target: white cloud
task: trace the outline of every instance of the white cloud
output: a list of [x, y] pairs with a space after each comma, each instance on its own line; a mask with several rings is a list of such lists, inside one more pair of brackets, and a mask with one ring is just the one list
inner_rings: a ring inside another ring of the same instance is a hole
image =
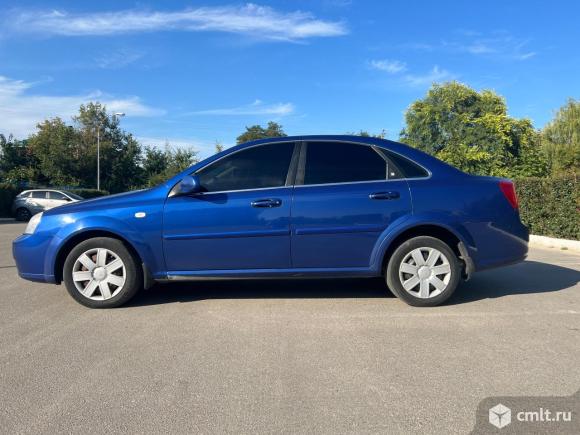
[[34, 83], [11, 79], [0, 75], [0, 132], [6, 135], [12, 134], [19, 138], [26, 137], [34, 132], [37, 124], [47, 118], [58, 117], [68, 120], [77, 113], [80, 105], [97, 100], [105, 105], [110, 112], [124, 112], [133, 117], [146, 117], [163, 115], [165, 111], [144, 105], [139, 98], [134, 96], [123, 98], [116, 97], [97, 91], [85, 94], [64, 96], [43, 95], [30, 93]]
[[251, 104], [229, 108], [221, 108], [196, 111], [187, 113], [187, 115], [221, 115], [225, 116], [254, 115], [262, 115], [285, 116], [292, 114], [295, 109], [294, 105], [291, 103], [285, 103], [265, 104], [260, 100], [256, 100]]
[[38, 12], [31, 11], [12, 14], [6, 22], [6, 26], [17, 32], [34, 32], [46, 35], [78, 36], [95, 35], [110, 35], [143, 32], [175, 30], [188, 31], [212, 31], [233, 33], [274, 40], [300, 40], [313, 37], [327, 37], [343, 35], [348, 33], [345, 25], [341, 22], [317, 19], [311, 13], [299, 11], [286, 13], [277, 11], [270, 7], [248, 3], [243, 6], [200, 7], [171, 12], [159, 11], [127, 10], [112, 12], [78, 13], [69, 13], [64, 11]]
[[529, 59], [538, 53], [529, 49], [530, 40], [517, 37], [506, 31], [495, 31], [485, 34], [476, 31], [458, 30], [455, 36], [438, 42], [426, 44], [422, 43], [407, 43], [398, 48], [407, 50], [410, 49], [420, 51], [439, 51], [457, 53], [466, 53], [472, 55], [491, 59], [506, 60], [525, 60]]
[[[162, 148], [166, 145], [175, 148], [186, 148], [193, 147], [194, 150], [198, 151], [198, 157], [202, 159], [214, 154], [216, 151], [215, 146], [215, 142], [206, 141], [195, 138], [190, 138], [190, 139], [179, 137], [178, 138], [172, 137], [155, 137], [137, 136], [136, 139], [139, 143], [145, 146], [150, 146], [158, 148]], [[233, 144], [222, 144], [225, 148], [229, 148]]]
[[535, 52], [528, 52], [526, 53], [518, 54], [516, 58], [519, 60], [526, 60], [532, 57], [536, 56], [537, 53]]
[[440, 69], [436, 64], [430, 71], [424, 74], [407, 74], [404, 76], [404, 80], [407, 84], [411, 86], [418, 87], [429, 86], [434, 82], [438, 82], [451, 80], [455, 78], [455, 75], [444, 69]]
[[142, 58], [144, 54], [140, 52], [137, 52], [125, 49], [119, 49], [121, 50], [107, 52], [100, 55], [95, 58], [95, 62], [98, 67], [104, 69], [119, 69], [129, 65], [133, 63]]
[[385, 59], [381, 60], [371, 60], [368, 65], [373, 69], [386, 72], [390, 74], [395, 74], [406, 71], [407, 67], [406, 63], [396, 60], [392, 60]]

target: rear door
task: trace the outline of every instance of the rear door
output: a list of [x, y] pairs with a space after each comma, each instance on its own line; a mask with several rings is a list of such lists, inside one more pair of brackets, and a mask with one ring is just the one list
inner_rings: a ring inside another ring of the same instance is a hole
[[313, 141], [304, 144], [297, 175], [292, 210], [292, 267], [297, 268], [369, 268], [371, 254], [380, 234], [396, 219], [411, 212], [411, 200], [407, 183], [389, 166], [389, 162], [383, 153], [369, 145], [347, 142]]

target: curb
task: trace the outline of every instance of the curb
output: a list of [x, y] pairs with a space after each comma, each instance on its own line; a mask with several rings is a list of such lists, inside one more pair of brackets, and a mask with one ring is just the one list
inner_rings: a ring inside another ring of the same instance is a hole
[[562, 250], [565, 250], [577, 253], [580, 253], [580, 241], [574, 240], [561, 239], [543, 236], [534, 235], [530, 235], [529, 244], [532, 247], [554, 248]]

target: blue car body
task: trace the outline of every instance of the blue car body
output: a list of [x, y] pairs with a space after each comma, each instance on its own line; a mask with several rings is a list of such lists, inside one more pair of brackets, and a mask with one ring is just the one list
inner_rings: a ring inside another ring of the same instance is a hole
[[[501, 179], [468, 175], [420, 151], [402, 144], [376, 138], [348, 136], [304, 136], [260, 140], [236, 146], [206, 159], [154, 188], [68, 204], [45, 212], [35, 232], [18, 237], [13, 244], [13, 254], [21, 277], [32, 281], [61, 283], [64, 259], [72, 247], [89, 237], [106, 236], [122, 239], [141, 260], [147, 282], [182, 279], [279, 276], [290, 277], [315, 276], [378, 276], [382, 274], [386, 258], [399, 241], [414, 234], [435, 234], [451, 243], [464, 264], [466, 274], [523, 260], [527, 254], [528, 230], [521, 222], [517, 208], [511, 205], [498, 185]], [[274, 188], [205, 193], [191, 196], [171, 196], [170, 191], [185, 177], [232, 153], [263, 144], [292, 142], [298, 145], [315, 141], [350, 142], [370, 146], [403, 156], [426, 170], [426, 176], [360, 182], [312, 185], [297, 185], [293, 182]], [[250, 207], [251, 202], [273, 199], [281, 202], [275, 207]], [[394, 193], [397, 200], [374, 201], [368, 195], [390, 195]]]

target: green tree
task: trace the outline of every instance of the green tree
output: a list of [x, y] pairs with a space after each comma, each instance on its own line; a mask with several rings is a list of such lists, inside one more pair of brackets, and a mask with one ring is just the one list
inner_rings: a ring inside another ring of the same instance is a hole
[[469, 173], [500, 176], [543, 176], [546, 172], [546, 163], [540, 148], [537, 133], [528, 119], [516, 119], [508, 115], [505, 100], [494, 92], [489, 90], [477, 91], [456, 81], [442, 84], [434, 84], [427, 94], [425, 98], [414, 102], [405, 113], [406, 126], [399, 135], [402, 141], [431, 154]]
[[113, 192], [125, 191], [142, 185], [144, 181], [141, 163], [142, 150], [140, 144], [129, 134], [120, 129], [119, 120], [114, 116], [108, 114], [105, 106], [97, 102], [81, 105], [78, 115], [73, 118], [76, 125], [79, 137], [78, 152], [83, 158], [78, 165], [83, 175], [83, 181], [86, 186], [96, 185], [97, 133], [100, 137], [100, 160], [101, 188]]
[[149, 146], [145, 147], [145, 152], [143, 160], [143, 167], [147, 186], [153, 186], [159, 184], [187, 168], [198, 162], [197, 151], [193, 147], [179, 148], [174, 148], [167, 142], [163, 148]]
[[276, 137], [284, 137], [288, 135], [283, 131], [283, 127], [279, 124], [275, 122], [269, 121], [266, 128], [259, 125], [255, 125], [248, 127], [246, 125], [246, 131], [236, 138], [238, 144], [254, 140], [261, 139]]
[[580, 102], [570, 98], [565, 105], [559, 109], [552, 121], [545, 126], [541, 134], [541, 139], [542, 147], [546, 156], [551, 173], [554, 174], [570, 172], [580, 172]]
[[382, 139], [386, 139], [387, 135], [387, 131], [383, 128], [380, 133], [376, 134], [372, 134], [365, 130], [360, 129], [358, 133], [356, 132], [347, 132], [346, 134], [348, 135], [366, 137], [373, 137]]
[[39, 174], [37, 169], [38, 165], [38, 161], [30, 149], [26, 140], [22, 141], [14, 139], [11, 135], [7, 139], [4, 135], [0, 134], [0, 175], [1, 181], [15, 184], [23, 182], [35, 182]]
[[79, 186], [82, 182], [83, 175], [79, 169], [79, 164], [83, 159], [78, 146], [80, 138], [77, 131], [71, 126], [66, 125], [59, 117], [53, 119], [45, 120], [37, 125], [37, 132], [29, 138], [28, 143], [31, 152], [38, 162], [37, 169], [40, 171], [36, 181], [43, 184]]

